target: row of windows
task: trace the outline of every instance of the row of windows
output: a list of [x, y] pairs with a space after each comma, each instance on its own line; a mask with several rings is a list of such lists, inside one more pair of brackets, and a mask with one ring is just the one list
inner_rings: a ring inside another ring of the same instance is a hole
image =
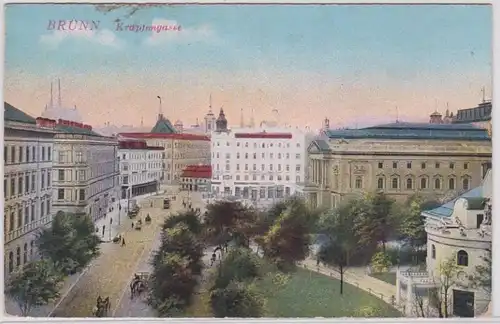
[[[32, 202], [31, 204], [25, 204], [20, 206], [16, 208], [12, 208], [5, 210], [4, 225], [7, 232], [10, 232], [21, 227], [37, 220], [36, 213], [36, 202]], [[51, 209], [51, 199], [43, 199], [39, 202], [40, 218], [46, 215], [50, 215]]]
[[151, 169], [158, 169], [162, 166], [162, 162], [143, 162], [141, 163], [130, 163], [132, 164], [127, 163], [123, 163], [122, 166], [122, 171], [129, 171], [129, 169], [132, 171], [139, 171]]
[[[32, 162], [36, 162], [37, 147], [35, 146], [10, 146], [4, 145], [4, 164], [25, 163]], [[41, 150], [39, 150], [40, 155], [39, 157], [39, 161], [52, 161], [52, 148], [49, 146], [41, 146]]]
[[62, 163], [85, 163], [89, 161], [115, 161], [116, 159], [115, 150], [110, 146], [108, 147], [103, 147], [99, 149], [89, 149], [85, 151], [59, 150], [57, 156], [58, 160], [55, 162]]
[[[27, 173], [10, 174], [8, 178], [4, 178], [4, 199], [8, 200], [14, 197], [36, 192], [36, 172], [25, 172]], [[51, 171], [43, 169], [40, 172], [40, 177], [41, 189], [50, 188], [51, 184]], [[10, 181], [10, 186], [8, 185]]]
[[158, 160], [163, 158], [165, 153], [161, 152], [156, 152], [154, 153], [149, 153], [145, 156], [146, 153], [128, 153], [130, 154], [123, 153], [121, 156], [122, 160], [132, 159], [133, 160], [146, 160], [144, 159], [151, 160]]
[[[419, 189], [431, 189], [428, 178], [426, 177], [421, 177], [419, 183]], [[399, 177], [392, 177], [390, 181], [390, 189], [400, 189], [400, 181]], [[414, 179], [411, 177], [407, 177], [405, 183], [405, 189], [411, 190], [414, 189], [416, 184]], [[439, 177], [434, 179], [433, 188], [439, 190], [445, 189], [443, 184], [443, 180]], [[377, 177], [377, 189], [386, 189], [386, 177]], [[461, 184], [463, 190], [469, 190], [470, 186], [470, 178], [466, 176], [467, 177], [462, 178], [462, 182]], [[355, 189], [363, 189], [363, 177], [357, 176], [355, 179]], [[456, 190], [456, 181], [454, 177], [448, 178], [448, 190]]]
[[[258, 199], [275, 198], [279, 198], [290, 197], [291, 193], [291, 188], [289, 187], [278, 186], [260, 187], [259, 188], [243, 187], [236, 186], [234, 189], [234, 195], [237, 197], [250, 198], [254, 200]], [[230, 187], [225, 187], [224, 192], [228, 194], [233, 194], [233, 193]], [[211, 189], [216, 193], [220, 192], [219, 186], [215, 186]]]
[[[427, 162], [421, 162], [420, 164], [420, 168], [425, 170], [428, 166]], [[398, 162], [394, 161], [392, 163], [392, 167], [393, 169], [397, 169], [399, 164]], [[447, 166], [451, 169], [455, 169], [455, 162], [450, 162]], [[378, 167], [379, 169], [383, 169], [385, 167], [384, 162], [378, 162]], [[406, 162], [406, 168], [411, 169], [413, 165], [412, 162]], [[435, 162], [434, 165], [435, 168], [438, 169], [442, 166], [440, 162]], [[463, 169], [465, 170], [469, 169], [469, 163], [465, 162], [463, 165]]]
[[[290, 159], [290, 153], [277, 153], [276, 155], [273, 153], [268, 153], [270, 159], [274, 159], [275, 157], [278, 159], [282, 159], [282, 158], [286, 159]], [[219, 152], [215, 153], [212, 153], [212, 158], [220, 158], [220, 156]], [[226, 152], [225, 156], [226, 160], [231, 158], [231, 154]], [[300, 159], [302, 155], [298, 153], [294, 155], [296, 159]], [[239, 152], [236, 153], [236, 158], [240, 160], [241, 156]], [[264, 159], [266, 158], [266, 153], [261, 153], [261, 158]], [[249, 159], [249, 153], [245, 153], [244, 156], [245, 159]], [[253, 153], [253, 159], [257, 159], [257, 153]]]
[[[257, 148], [276, 147], [281, 148], [281, 147], [285, 148], [290, 148], [290, 143], [263, 143], [258, 143], [254, 142], [253, 144], [253, 148]], [[244, 146], [241, 142], [237, 141], [236, 144], [237, 147], [243, 147], [247, 148], [249, 147], [249, 143], [245, 141]], [[215, 146], [221, 146], [220, 142], [216, 142], [211, 145]], [[294, 147], [300, 148], [300, 143], [296, 143]], [[226, 144], [227, 147], [231, 146], [229, 141], [227, 141]], [[278, 145], [273, 145], [276, 144]]]
[[26, 242], [23, 247], [23, 251], [22, 264], [21, 261], [21, 247], [18, 246], [16, 249], [16, 255], [15, 264], [14, 261], [14, 254], [11, 250], [8, 255], [8, 273], [10, 274], [16, 269], [29, 262], [33, 260], [34, 254], [35, 245], [34, 241], [31, 241], [29, 247], [29, 252], [28, 249], [28, 245]]
[[[58, 189], [57, 192], [57, 196], [58, 200], [66, 200], [70, 199], [69, 195], [66, 195], [66, 189]], [[79, 201], [84, 201], [86, 200], [85, 189], [75, 189], [75, 192], [78, 192], [78, 194], [75, 194], [74, 197], [75, 199], [77, 196]]]
[[159, 178], [161, 174], [160, 172], [150, 172], [146, 173], [136, 174], [130, 175], [132, 176], [126, 175], [122, 176], [122, 180], [121, 184], [125, 185], [129, 185], [129, 180], [131, 180], [131, 183], [135, 184], [136, 183], [140, 183], [145, 182]]
[[[295, 171], [300, 173], [301, 169], [301, 165], [299, 164], [295, 166]], [[230, 164], [226, 164], [225, 167], [225, 171], [231, 171], [231, 167]], [[274, 164], [269, 164], [269, 171], [275, 171], [274, 168]], [[281, 164], [277, 164], [277, 171], [282, 171], [283, 169]], [[290, 164], [289, 166], [288, 164], [284, 166], [285, 171], [289, 172], [290, 170]], [[212, 166], [213, 169], [215, 166], [215, 170], [220, 170], [220, 166], [221, 165], [217, 164]], [[249, 165], [245, 163], [244, 167], [244, 171], [249, 171]], [[266, 164], [261, 164], [261, 166], [260, 171], [264, 171], [266, 170], [265, 165]], [[257, 164], [253, 164], [252, 169], [253, 171], [257, 171]], [[236, 164], [236, 171], [240, 171], [240, 164]]]
[[[283, 181], [284, 178], [285, 180], [286, 181], [290, 181], [290, 177], [289, 175], [285, 175], [284, 177], [281, 175], [277, 175], [275, 180], [274, 175], [268, 175], [266, 178], [266, 175], [262, 175], [258, 176], [254, 174], [253, 176], [252, 174], [252, 181], [257, 181], [260, 177], [260, 181], [266, 181], [266, 179], [270, 181]], [[233, 176], [231, 175], [226, 175], [222, 178], [229, 180], [233, 178]], [[235, 175], [235, 180], [239, 182], [242, 178], [240, 175]], [[243, 178], [245, 181], [249, 181], [250, 180], [250, 176], [248, 175], [244, 175]], [[296, 175], [295, 180], [298, 184], [301, 180], [301, 177]], [[217, 175], [214, 175], [213, 178], [214, 180], [218, 180], [221, 178]]]
[[[457, 257], [456, 258], [458, 267], [459, 266], [464, 266], [464, 267], [468, 266], [468, 254], [467, 252], [463, 250], [459, 250], [457, 253]], [[431, 247], [431, 257], [432, 259], [436, 259], [436, 249], [434, 244], [432, 244]]]
[[182, 182], [193, 183], [193, 182], [200, 183], [206, 183], [210, 181], [208, 179], [192, 178], [182, 177], [181, 180]]

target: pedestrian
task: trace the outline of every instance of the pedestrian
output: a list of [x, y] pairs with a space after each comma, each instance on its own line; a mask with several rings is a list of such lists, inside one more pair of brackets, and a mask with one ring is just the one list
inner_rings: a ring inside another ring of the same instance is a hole
[[211, 258], [211, 262], [210, 266], [212, 266], [216, 259], [216, 255], [217, 254], [213, 253]]
[[132, 230], [134, 227], [134, 223], [132, 221], [131, 226]]
[[122, 237], [122, 241], [121, 245], [122, 247], [126, 245], [124, 237]]

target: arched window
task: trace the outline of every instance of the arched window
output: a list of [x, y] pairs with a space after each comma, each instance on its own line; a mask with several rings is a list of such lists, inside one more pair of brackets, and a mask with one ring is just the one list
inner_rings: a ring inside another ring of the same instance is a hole
[[449, 181], [449, 182], [448, 186], [450, 190], [454, 190], [455, 188], [455, 180], [454, 178], [450, 178]]
[[34, 250], [34, 241], [31, 241], [30, 244], [30, 260], [34, 259], [33, 258]]
[[469, 180], [468, 178], [464, 178], [462, 181], [462, 186], [464, 190], [468, 190], [469, 188]]
[[408, 189], [412, 189], [413, 187], [413, 183], [411, 178], [407, 178], [406, 183], [406, 188]]
[[385, 178], [382, 177], [378, 178], [378, 180], [377, 185], [378, 189], [383, 189], [384, 187], [384, 179]]
[[362, 187], [362, 178], [360, 177], [356, 177], [355, 182], [355, 188], [357, 189], [361, 189]]
[[398, 177], [397, 179], [396, 177], [392, 179], [392, 189], [398, 189]]
[[9, 273], [12, 273], [14, 269], [14, 255], [12, 251], [10, 252], [9, 252], [8, 269]]
[[434, 183], [435, 189], [440, 189], [441, 185], [441, 180], [438, 178], [435, 179], [435, 185]]
[[28, 261], [28, 245], [29, 244], [25, 243], [23, 249], [23, 264], [26, 264]]
[[432, 244], [431, 247], [431, 258], [434, 259], [436, 258], [436, 249], [434, 244]]
[[16, 250], [16, 267], [19, 267], [21, 263], [21, 248], [18, 246]]
[[426, 189], [427, 187], [427, 179], [425, 178], [421, 178], [420, 181], [420, 185], [421, 189]]
[[459, 250], [457, 254], [457, 265], [464, 266], [468, 266], [468, 255], [466, 251], [462, 250]]

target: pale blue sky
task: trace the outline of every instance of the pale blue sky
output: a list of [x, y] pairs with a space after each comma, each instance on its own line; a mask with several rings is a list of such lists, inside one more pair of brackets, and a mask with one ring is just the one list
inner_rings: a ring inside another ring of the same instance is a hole
[[[194, 86], [198, 83], [211, 83], [214, 88], [218, 81], [205, 77], [198, 79], [192, 76], [203, 71], [227, 76], [265, 71], [261, 78], [273, 84], [273, 80], [300, 78], [301, 73], [314, 74], [325, 83], [330, 79], [352, 81], [361, 76], [390, 79], [392, 84], [408, 82], [423, 85], [447, 81], [460, 83], [457, 78], [472, 74], [481, 76], [478, 82], [487, 86], [491, 83], [492, 37], [492, 10], [490, 6], [442, 5], [397, 6], [379, 5], [364, 6], [340, 5], [307, 6], [265, 5], [182, 5], [144, 9], [124, 21], [128, 23], [152, 24], [153, 19], [165, 19], [178, 22], [184, 31], [153, 46], [145, 44], [151, 33], [117, 32], [114, 21], [126, 13], [122, 10], [106, 14], [96, 11], [92, 5], [18, 4], [6, 6], [6, 78], [25, 73], [27, 78], [62, 75], [88, 77], [98, 75], [105, 77], [126, 79], [129, 86], [133, 86], [133, 79], [141, 80], [142, 85], [158, 81], [148, 78], [154, 74], [160, 74], [177, 82]], [[40, 39], [55, 36], [47, 28], [50, 19], [100, 20], [99, 33], [108, 28], [108, 40], [117, 46], [70, 35], [59, 42], [48, 44]], [[433, 81], [420, 79], [422, 75], [433, 75]]]

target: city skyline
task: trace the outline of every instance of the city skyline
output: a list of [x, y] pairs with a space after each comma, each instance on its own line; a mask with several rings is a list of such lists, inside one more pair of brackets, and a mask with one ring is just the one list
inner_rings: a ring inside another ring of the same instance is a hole
[[[5, 100], [29, 114], [39, 117], [50, 100], [50, 82], [60, 78], [62, 83], [62, 100], [65, 107], [77, 106], [85, 123], [97, 126], [109, 121], [116, 125], [139, 125], [142, 117], [145, 125], [153, 125], [159, 109], [158, 94], [162, 97], [162, 112], [173, 121], [180, 119], [187, 125], [203, 117], [208, 110], [210, 93], [215, 114], [222, 105], [231, 124], [239, 124], [241, 109], [248, 122], [253, 108], [256, 122], [269, 118], [273, 109], [277, 109], [284, 123], [300, 126], [310, 123], [311, 128], [319, 128], [323, 119], [328, 116], [332, 127], [372, 124], [400, 120], [427, 121], [429, 114], [436, 110], [444, 112], [448, 104], [450, 111], [474, 106], [482, 99], [481, 88], [485, 86], [487, 98], [491, 91], [491, 63], [492, 11], [489, 5], [425, 5], [321, 6], [193, 5], [163, 6], [144, 9], [127, 18], [125, 8], [103, 14], [92, 5], [30, 5], [10, 5], [6, 7], [6, 39]], [[51, 23], [74, 18], [99, 24], [97, 30], [84, 32], [51, 30]], [[120, 31], [117, 23], [182, 26], [180, 30], [137, 32]]]

